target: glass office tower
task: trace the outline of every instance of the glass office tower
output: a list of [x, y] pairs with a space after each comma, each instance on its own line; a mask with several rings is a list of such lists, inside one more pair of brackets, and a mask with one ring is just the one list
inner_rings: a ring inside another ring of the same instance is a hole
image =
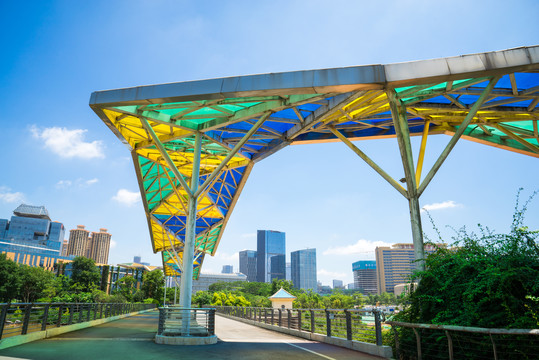
[[72, 259], [61, 256], [61, 250], [64, 239], [65, 229], [62, 223], [51, 221], [49, 214], [44, 206], [35, 206], [22, 204], [13, 211], [13, 215], [9, 221], [6, 219], [0, 219], [0, 253], [5, 253], [8, 258], [16, 262], [32, 266], [39, 266], [50, 270], [59, 259]]
[[257, 281], [257, 252], [253, 250], [245, 250], [239, 252], [239, 271], [247, 276], [247, 281], [254, 282], [252, 281]]
[[[257, 282], [271, 282], [274, 278], [279, 279], [285, 279], [286, 273], [285, 250], [285, 233], [283, 232], [268, 230], [257, 230]], [[272, 262], [272, 257], [276, 257]]]
[[316, 249], [305, 249], [291, 252], [291, 279], [295, 288], [302, 289], [311, 289], [316, 292], [317, 290], [317, 280], [316, 257]]

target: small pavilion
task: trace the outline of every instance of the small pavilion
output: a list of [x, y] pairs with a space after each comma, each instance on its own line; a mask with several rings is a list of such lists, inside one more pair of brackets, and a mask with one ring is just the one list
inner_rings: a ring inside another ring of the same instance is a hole
[[292, 307], [293, 301], [297, 298], [282, 288], [279, 290], [269, 298], [272, 303], [272, 307], [274, 308], [281, 309], [292, 309]]

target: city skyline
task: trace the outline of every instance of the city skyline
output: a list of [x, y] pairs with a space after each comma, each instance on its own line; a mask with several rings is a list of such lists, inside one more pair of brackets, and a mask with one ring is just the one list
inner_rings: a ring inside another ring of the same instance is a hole
[[[104, 89], [258, 73], [398, 62], [458, 55], [534, 45], [539, 28], [534, 16], [539, 9], [536, 1], [517, 1], [517, 6], [508, 8], [500, 1], [466, 3], [457, 1], [452, 8], [418, 1], [419, 8], [394, 2], [375, 4], [345, 4], [327, 10], [320, 2], [305, 10], [299, 2], [253, 3], [246, 7], [215, 3], [211, 10], [194, 3], [176, 4], [165, 13], [161, 7], [147, 3], [114, 4], [98, 1], [77, 6], [59, 2], [33, 4], [30, 11], [15, 3], [3, 4], [3, 28], [12, 35], [5, 41], [11, 55], [2, 58], [2, 138], [2, 178], [0, 182], [0, 218], [8, 218], [20, 202], [47, 207], [69, 230], [83, 223], [90, 229], [106, 228], [114, 235], [110, 251], [110, 263], [128, 263], [137, 254], [155, 265], [162, 265], [160, 255], [152, 253], [147, 225], [129, 152], [87, 106], [91, 92]], [[351, 263], [360, 260], [374, 260], [374, 247], [411, 242], [407, 202], [342, 143], [290, 146], [256, 164], [229, 221], [215, 257], [206, 256], [202, 272], [219, 272], [223, 265], [232, 263], [237, 270], [238, 251], [256, 248], [256, 229], [274, 229], [287, 233], [287, 251], [311, 247], [318, 249], [318, 279], [329, 285], [333, 279], [353, 282]], [[477, 222], [503, 233], [509, 229], [518, 188], [524, 187], [523, 200], [537, 188], [538, 159], [461, 140], [420, 199], [421, 206], [428, 209], [447, 243], [455, 233], [445, 225], [476, 230]], [[403, 176], [395, 138], [355, 143], [397, 179]], [[307, 27], [312, 36], [304, 40], [300, 56], [282, 56], [297, 53], [297, 43], [279, 42], [278, 51], [267, 51], [267, 42], [254, 40], [304, 33]], [[432, 163], [450, 137], [439, 135], [428, 138], [426, 161]], [[417, 37], [417, 28], [398, 25], [397, 17], [419, 21], [428, 30], [419, 42], [404, 42], [399, 39]], [[463, 26], [449, 31], [438, 26], [451, 17], [476, 24], [473, 37]], [[362, 14], [367, 28], [380, 35], [357, 42], [357, 14]], [[539, 228], [539, 198], [530, 204], [526, 224], [535, 229]], [[280, 21], [271, 31], [256, 25], [269, 14]], [[142, 15], [164, 19], [159, 24], [132, 26]], [[125, 56], [143, 40], [150, 48], [136, 56]], [[438, 239], [424, 212], [423, 229], [432, 240]], [[503, 19], [505, 27], [490, 26]], [[153, 55], [165, 48], [168, 56]], [[185, 48], [196, 49], [185, 57]], [[233, 45], [222, 38], [235, 38]], [[121, 56], [108, 56], [112, 49]], [[325, 26], [312, 27], [315, 22]], [[412, 143], [417, 148], [419, 139]]]

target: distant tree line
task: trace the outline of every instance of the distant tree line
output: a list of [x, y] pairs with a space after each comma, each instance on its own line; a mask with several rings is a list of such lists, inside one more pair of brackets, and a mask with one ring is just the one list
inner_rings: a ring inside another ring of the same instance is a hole
[[39, 267], [33, 267], [16, 263], [6, 257], [6, 254], [0, 254], [0, 302], [127, 302], [144, 302], [149, 303], [158, 302], [162, 299], [164, 288], [164, 279], [162, 271], [158, 269], [143, 274], [142, 285], [138, 290], [136, 286], [137, 281], [132, 275], [125, 276], [116, 281], [114, 290], [109, 295], [105, 292], [108, 279], [108, 267], [100, 272], [93, 260], [83, 257], [76, 257], [71, 264], [72, 276], [68, 277], [60, 273], [56, 274]]
[[297, 298], [293, 303], [293, 308], [305, 308], [314, 309], [331, 308], [338, 309], [360, 307], [367, 305], [393, 305], [399, 303], [401, 299], [397, 299], [394, 294], [383, 293], [380, 295], [370, 294], [365, 296], [358, 291], [350, 291], [334, 290], [331, 294], [321, 295], [310, 290], [298, 289], [294, 288], [292, 281], [274, 279], [272, 283], [250, 282], [241, 281], [231, 282], [218, 282], [210, 285], [208, 291], [199, 291], [193, 297], [193, 303], [201, 307], [208, 306], [241, 306], [264, 307], [271, 307], [271, 302], [269, 297], [282, 288]]

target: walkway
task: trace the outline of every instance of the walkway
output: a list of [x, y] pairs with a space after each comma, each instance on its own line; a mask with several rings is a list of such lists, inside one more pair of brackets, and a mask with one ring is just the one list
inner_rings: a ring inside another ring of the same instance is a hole
[[381, 358], [330, 345], [297, 338], [217, 316], [216, 321], [217, 335], [220, 341], [216, 345], [196, 346], [181, 346], [159, 345], [152, 342], [157, 330], [158, 311], [146, 313], [81, 330], [7, 349], [0, 350], [0, 360], [9, 359], [40, 359], [63, 360], [70, 359], [87, 360], [102, 359], [125, 359], [134, 358], [138, 360], [153, 359], [228, 359], [265, 360], [271, 358], [280, 360], [285, 359], [301, 360], [306, 359], [358, 359], [373, 360]]

